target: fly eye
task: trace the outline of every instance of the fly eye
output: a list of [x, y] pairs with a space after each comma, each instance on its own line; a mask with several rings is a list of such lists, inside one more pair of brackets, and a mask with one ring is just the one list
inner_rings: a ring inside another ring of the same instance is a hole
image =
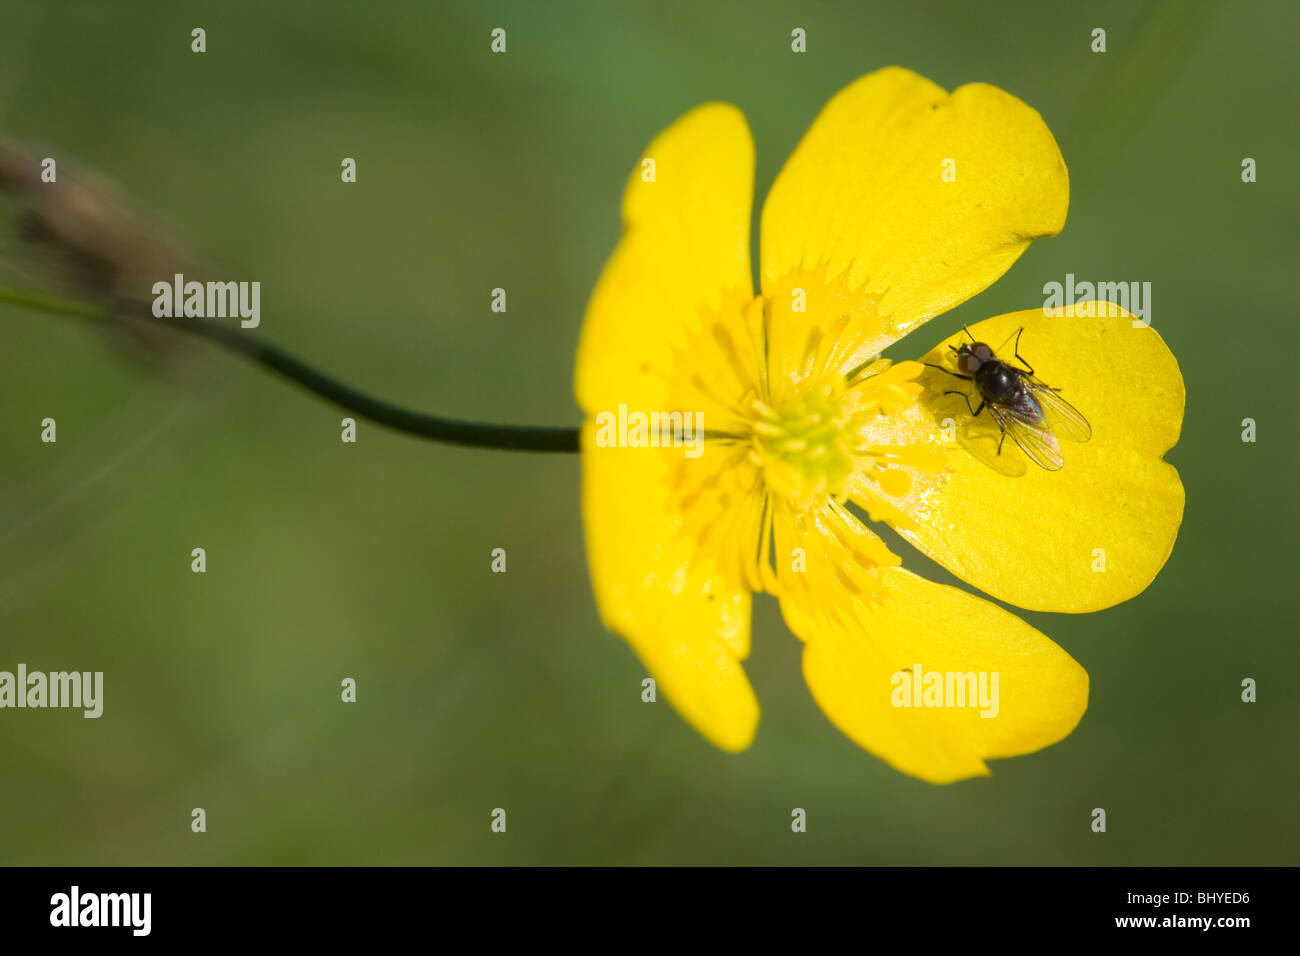
[[992, 358], [992, 350], [987, 344], [979, 343], [973, 347], [973, 351], [976, 357], [981, 361], [986, 361]]

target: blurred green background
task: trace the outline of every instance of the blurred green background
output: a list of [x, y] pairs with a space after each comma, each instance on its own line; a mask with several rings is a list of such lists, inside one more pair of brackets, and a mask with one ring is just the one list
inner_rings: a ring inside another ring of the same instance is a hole
[[[588, 586], [575, 459], [444, 448], [361, 424], [356, 446], [339, 442], [339, 411], [204, 343], [189, 343], [163, 373], [124, 359], [88, 324], [0, 305], [0, 668], [104, 670], [106, 714], [96, 722], [69, 711], [0, 711], [0, 864], [776, 864], [1297, 864], [1297, 812], [1297, 396], [1296, 6], [1291, 3], [860, 3], [20, 3], [0, 2], [0, 131], [98, 168], [235, 278], [262, 281], [262, 334], [363, 389], [419, 409], [488, 421], [576, 425], [571, 368], [586, 297], [618, 236], [620, 191], [641, 149], [682, 111], [711, 98], [739, 104], [757, 138], [759, 201], [822, 103], [861, 73], [898, 62], [948, 87], [987, 80], [1042, 111], [1072, 171], [1070, 220], [1060, 237], [1039, 242], [993, 288], [920, 330], [901, 350], [915, 356], [968, 321], [1040, 304], [1043, 282], [1075, 276], [1153, 282], [1153, 322], [1179, 358], [1190, 394], [1182, 441], [1170, 456], [1187, 485], [1187, 516], [1170, 562], [1148, 592], [1120, 607], [1087, 616], [1025, 614], [1091, 673], [1091, 706], [1074, 735], [1035, 756], [993, 763], [993, 777], [940, 788], [900, 775], [850, 743], [822, 717], [801, 682], [798, 645], [770, 598], [758, 599], [749, 673], [765, 712], [755, 745], [739, 757], [713, 750], [664, 704], [640, 702], [641, 665], [599, 622]], [[906, 565], [941, 581], [954, 579], [908, 549]], [[489, 30], [507, 28], [508, 54], [489, 53]], [[58, 445], [38, 442], [43, 417], [58, 419]], [[358, 159], [358, 184], [339, 183], [342, 157]], [[1259, 681], [1259, 703], [1239, 702], [1242, 677]], [[208, 573], [190, 573], [190, 548], [207, 548]], [[339, 703], [340, 680], [358, 680], [359, 703]], [[508, 549], [508, 573], [490, 574], [490, 550]], [[1091, 808], [1107, 808], [1109, 833], [1089, 831]], [[790, 833], [791, 807], [808, 810], [808, 833]], [[490, 289], [508, 289], [508, 313], [489, 311]], [[508, 834], [489, 832], [492, 808], [508, 810]], [[208, 833], [190, 833], [191, 808], [207, 809]], [[1090, 53], [1090, 30], [1107, 29], [1108, 53]], [[808, 53], [789, 52], [793, 27], [807, 29]], [[189, 52], [194, 26], [207, 29], [207, 54]], [[1244, 156], [1258, 160], [1258, 183], [1240, 182]], [[1242, 418], [1257, 419], [1259, 442], [1242, 444]]]

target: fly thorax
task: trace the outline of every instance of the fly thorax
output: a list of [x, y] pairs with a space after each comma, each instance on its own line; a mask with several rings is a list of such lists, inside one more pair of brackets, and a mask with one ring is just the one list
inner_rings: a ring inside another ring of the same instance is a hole
[[985, 364], [977, 375], [977, 384], [983, 394], [995, 401], [1006, 402], [1014, 398], [1020, 391], [1020, 379], [1013, 369], [1000, 362], [990, 362]]

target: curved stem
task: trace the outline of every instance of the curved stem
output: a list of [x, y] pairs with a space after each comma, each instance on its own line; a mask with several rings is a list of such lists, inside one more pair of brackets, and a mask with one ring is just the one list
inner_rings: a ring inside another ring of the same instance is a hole
[[358, 391], [303, 362], [290, 353], [242, 331], [202, 318], [158, 319], [150, 313], [118, 314], [94, 305], [0, 285], [0, 300], [50, 313], [95, 319], [148, 321], [181, 332], [197, 335], [251, 360], [344, 409], [376, 423], [410, 435], [451, 444], [501, 450], [574, 453], [579, 450], [579, 429], [488, 424], [462, 421], [411, 411]]

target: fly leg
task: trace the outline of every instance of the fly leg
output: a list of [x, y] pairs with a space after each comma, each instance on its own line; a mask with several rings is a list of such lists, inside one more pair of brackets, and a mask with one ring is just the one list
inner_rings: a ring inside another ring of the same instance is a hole
[[1023, 326], [1017, 332], [1015, 338], [1015, 343], [1013, 347], [1013, 351], [1017, 360], [1026, 367], [1030, 375], [1035, 375], [1033, 367], [1025, 360], [1020, 355], [1018, 351], [1018, 345], [1020, 337], [1023, 332]]
[[962, 375], [952, 371], [940, 365], [932, 363], [923, 363], [925, 366], [937, 369], [956, 378], [961, 379], [965, 381], [969, 381], [973, 380], [973, 376]]
[[968, 409], [971, 413], [973, 417], [977, 417], [984, 407], [986, 403], [982, 400], [978, 410], [971, 405], [969, 397], [966, 393], [958, 390], [949, 390], [942, 394], [947, 395], [951, 394], [961, 396], [967, 404]]

